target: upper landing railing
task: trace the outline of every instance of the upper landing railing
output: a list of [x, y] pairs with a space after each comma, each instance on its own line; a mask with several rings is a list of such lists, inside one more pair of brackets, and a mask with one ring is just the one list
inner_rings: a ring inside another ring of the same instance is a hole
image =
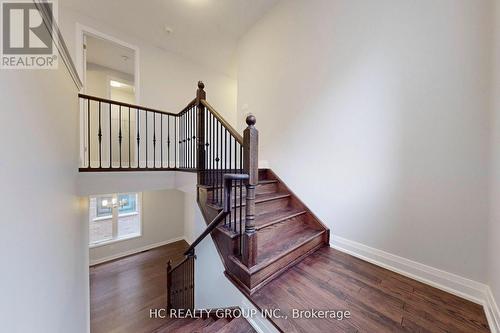
[[196, 107], [195, 100], [191, 101], [180, 113], [176, 114], [135, 105], [110, 100], [87, 95], [79, 94], [81, 115], [81, 125], [80, 166], [79, 171], [84, 172], [126, 171], [145, 171], [172, 170], [181, 169], [194, 171], [196, 167], [195, 160], [191, 158], [195, 152], [194, 116]]

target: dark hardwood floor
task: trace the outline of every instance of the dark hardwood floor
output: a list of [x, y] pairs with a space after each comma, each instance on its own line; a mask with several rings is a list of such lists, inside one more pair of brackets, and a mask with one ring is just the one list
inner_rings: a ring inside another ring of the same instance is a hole
[[169, 323], [169, 319], [149, 319], [149, 308], [166, 308], [166, 264], [170, 258], [175, 264], [183, 258], [182, 252], [189, 246], [185, 241], [179, 241], [161, 247], [113, 261], [90, 267], [90, 295], [91, 333], [128, 333], [151, 332]]
[[[463, 299], [369, 263], [328, 247], [324, 247], [306, 258], [301, 262], [251, 296], [252, 301], [261, 309], [279, 308], [287, 318], [273, 319], [279, 328], [286, 332], [447, 332], [453, 333], [464, 332], [490, 332], [482, 306]], [[347, 310], [351, 313], [351, 318], [342, 320], [330, 319], [293, 319], [292, 309]]]
[[171, 319], [149, 318], [150, 309], [160, 309], [166, 307], [166, 264], [170, 259], [175, 264], [182, 260], [184, 251], [189, 247], [185, 241], [180, 241], [131, 256], [94, 266], [90, 268], [90, 281], [91, 333], [172, 333], [189, 333], [193, 332], [212, 333], [220, 332], [235, 333], [250, 333], [255, 332], [249, 323], [244, 318], [224, 319], [213, 318], [195, 319]]
[[[254, 294], [251, 299], [260, 309], [279, 308], [288, 318], [274, 319], [275, 323], [286, 332], [490, 332], [481, 306], [424, 284], [384, 269], [330, 248], [326, 247], [317, 251]], [[203, 332], [254, 332], [246, 320], [182, 319], [149, 319], [149, 308], [164, 308], [166, 303], [166, 275], [165, 264], [170, 258], [174, 263], [182, 260], [182, 253], [188, 246], [187, 242], [181, 241], [90, 268], [91, 309], [91, 333]], [[349, 310], [352, 318], [343, 320], [329, 319], [295, 319], [291, 317], [292, 309], [307, 310]]]

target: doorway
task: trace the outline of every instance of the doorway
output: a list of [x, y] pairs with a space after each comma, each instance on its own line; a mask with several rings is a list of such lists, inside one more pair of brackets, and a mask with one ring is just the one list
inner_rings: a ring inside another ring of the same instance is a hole
[[[136, 121], [138, 113], [137, 109], [132, 107], [123, 107], [139, 104], [139, 90], [138, 83], [139, 69], [138, 62], [139, 52], [138, 48], [90, 28], [78, 25], [77, 31], [79, 36], [77, 53], [83, 82], [83, 93], [101, 99], [100, 103], [89, 103], [89, 105], [81, 105], [80, 127], [81, 135], [81, 159], [90, 154], [90, 163], [109, 165], [113, 167], [119, 167], [123, 164], [129, 165], [137, 162], [136, 147], [131, 140], [122, 140], [122, 138], [130, 138], [132, 133], [137, 132]], [[121, 151], [128, 152], [122, 156]], [[101, 127], [106, 129], [101, 132]]]
[[137, 80], [136, 65], [137, 57], [135, 48], [130, 47], [118, 42], [96, 34], [83, 31], [82, 38], [84, 92], [89, 95], [93, 96], [125, 103], [133, 104], [137, 104]]

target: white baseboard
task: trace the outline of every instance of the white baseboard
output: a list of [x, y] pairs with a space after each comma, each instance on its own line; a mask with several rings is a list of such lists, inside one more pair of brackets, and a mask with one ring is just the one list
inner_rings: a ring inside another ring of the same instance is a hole
[[99, 264], [109, 261], [117, 259], [131, 255], [165, 245], [182, 240], [186, 240], [186, 236], [179, 236], [181, 237], [174, 238], [169, 240], [156, 243], [147, 245], [142, 247], [133, 249], [126, 251], [110, 256], [109, 256], [95, 260], [91, 260], [89, 264], [89, 266], [93, 266]]
[[492, 293], [490, 287], [487, 288], [486, 299], [484, 305], [484, 309], [487, 317], [490, 328], [491, 333], [500, 333], [500, 311]]
[[500, 333], [499, 325], [500, 321], [500, 313], [490, 289], [488, 285], [475, 281], [420, 263], [374, 248], [337, 236], [332, 236], [331, 246], [336, 249], [400, 274], [432, 286], [476, 303], [483, 306], [492, 333]]
[[258, 333], [277, 333], [279, 332], [274, 326], [268, 319], [264, 318], [258, 309], [241, 293], [242, 299], [241, 303], [239, 308], [246, 310], [251, 310], [256, 311], [259, 315], [245, 318], [255, 330]]

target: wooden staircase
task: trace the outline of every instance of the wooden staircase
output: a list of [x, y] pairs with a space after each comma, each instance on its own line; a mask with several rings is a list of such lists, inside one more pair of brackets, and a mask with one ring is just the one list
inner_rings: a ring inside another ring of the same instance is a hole
[[[295, 264], [316, 250], [329, 244], [329, 230], [270, 169], [259, 169], [258, 183], [256, 187], [255, 204], [256, 256], [255, 264], [248, 267], [243, 261], [237, 250], [240, 242], [240, 217], [236, 219], [236, 230], [232, 229], [226, 224], [219, 225], [213, 234], [215, 242], [224, 261], [228, 278], [246, 294], [250, 295]], [[220, 207], [211, 203], [215, 188], [204, 186], [199, 186], [199, 204], [208, 222], [220, 211]], [[245, 215], [243, 213], [241, 226], [245, 228]], [[240, 200], [236, 197], [236, 209], [240, 206]]]
[[[329, 230], [285, 184], [271, 169], [258, 169], [258, 131], [255, 126], [256, 118], [250, 114], [246, 119], [247, 126], [242, 136], [207, 102], [203, 83], [199, 82], [196, 97], [178, 117], [179, 131], [179, 164], [183, 171], [197, 172], [197, 198], [200, 209], [208, 226], [204, 232], [194, 241], [185, 253], [187, 257], [194, 257], [197, 244], [210, 234], [214, 241], [224, 265], [226, 276], [243, 292], [249, 296], [317, 250], [329, 244]], [[170, 282], [172, 292], [169, 297], [172, 301], [169, 306], [174, 308], [193, 307], [192, 302], [179, 303], [175, 300], [192, 300], [193, 286], [191, 269], [185, 263], [169, 269]]]

